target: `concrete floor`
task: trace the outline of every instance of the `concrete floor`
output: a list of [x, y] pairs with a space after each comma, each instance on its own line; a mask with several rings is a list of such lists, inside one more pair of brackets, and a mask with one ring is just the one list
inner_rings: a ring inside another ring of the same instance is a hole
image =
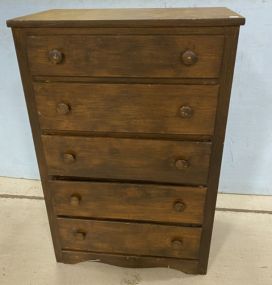
[[219, 195], [217, 207], [208, 274], [204, 276], [187, 275], [175, 270], [163, 268], [141, 269], [129, 269], [91, 262], [86, 262], [74, 265], [57, 264], [55, 261], [46, 213], [40, 185], [38, 181], [4, 178], [0, 178], [0, 285], [43, 285], [47, 284], [76, 285], [132, 285], [141, 284], [158, 285], [162, 284], [173, 285], [206, 285], [272, 285], [272, 197], [263, 197], [223, 194]]

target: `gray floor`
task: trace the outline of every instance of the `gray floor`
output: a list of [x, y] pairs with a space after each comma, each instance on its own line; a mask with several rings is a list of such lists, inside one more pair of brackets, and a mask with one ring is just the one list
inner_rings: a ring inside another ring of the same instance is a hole
[[[204, 276], [187, 275], [175, 270], [158, 268], [148, 269], [129, 269], [91, 262], [86, 262], [74, 265], [57, 264], [55, 261], [44, 203], [41, 198], [40, 187], [37, 182], [25, 181], [0, 181], [0, 214], [1, 218], [0, 229], [0, 284], [25, 285], [55, 284], [70, 285], [83, 285], [87, 284], [104, 285], [169, 284], [196, 285], [200, 284], [233, 285], [272, 285], [272, 213], [268, 207], [269, 197], [255, 197], [228, 195], [219, 195], [219, 209], [216, 213], [208, 275]], [[236, 205], [259, 205], [258, 208], [238, 210], [232, 207]], [[24, 189], [18, 191], [22, 184]], [[6, 194], [3, 188], [7, 189]]]

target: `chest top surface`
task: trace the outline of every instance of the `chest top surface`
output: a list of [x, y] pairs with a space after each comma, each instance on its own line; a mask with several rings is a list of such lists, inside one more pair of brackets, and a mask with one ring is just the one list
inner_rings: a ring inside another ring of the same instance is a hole
[[126, 27], [133, 26], [137, 27], [160, 26], [226, 26], [241, 25], [245, 23], [245, 18], [227, 8], [221, 7], [215, 8], [171, 8], [127, 9], [56, 9], [45, 11], [8, 20], [7, 25], [11, 27], [95, 27], [93, 26], [100, 27], [106, 26], [117, 27]]

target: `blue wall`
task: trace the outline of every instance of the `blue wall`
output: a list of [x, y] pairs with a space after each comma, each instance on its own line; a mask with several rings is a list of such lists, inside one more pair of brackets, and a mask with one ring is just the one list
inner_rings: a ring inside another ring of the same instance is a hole
[[125, 7], [163, 7], [226, 6], [240, 13], [247, 18], [247, 23], [241, 29], [229, 117], [220, 183], [220, 191], [235, 193], [268, 194], [272, 195], [272, 176], [271, 172], [272, 166], [272, 74], [271, 70], [272, 56], [272, 1], [266, 0], [239, 0], [165, 1], [128, 1], [120, 1], [48, 0], [40, 1], [0, 0], [0, 114], [0, 176], [35, 178], [39, 177], [25, 103], [10, 29], [5, 26], [6, 19], [52, 8], [92, 8]]

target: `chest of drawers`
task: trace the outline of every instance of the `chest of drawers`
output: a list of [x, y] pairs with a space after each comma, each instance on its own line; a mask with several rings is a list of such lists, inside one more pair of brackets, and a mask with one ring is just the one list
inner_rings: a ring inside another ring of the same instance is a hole
[[86, 260], [94, 260], [127, 267], [171, 267], [190, 273], [206, 274], [225, 131], [239, 29], [245, 18], [225, 8], [193, 8], [186, 9], [51, 10], [7, 21], [12, 28], [41, 177], [56, 257], [59, 262], [74, 263]]

